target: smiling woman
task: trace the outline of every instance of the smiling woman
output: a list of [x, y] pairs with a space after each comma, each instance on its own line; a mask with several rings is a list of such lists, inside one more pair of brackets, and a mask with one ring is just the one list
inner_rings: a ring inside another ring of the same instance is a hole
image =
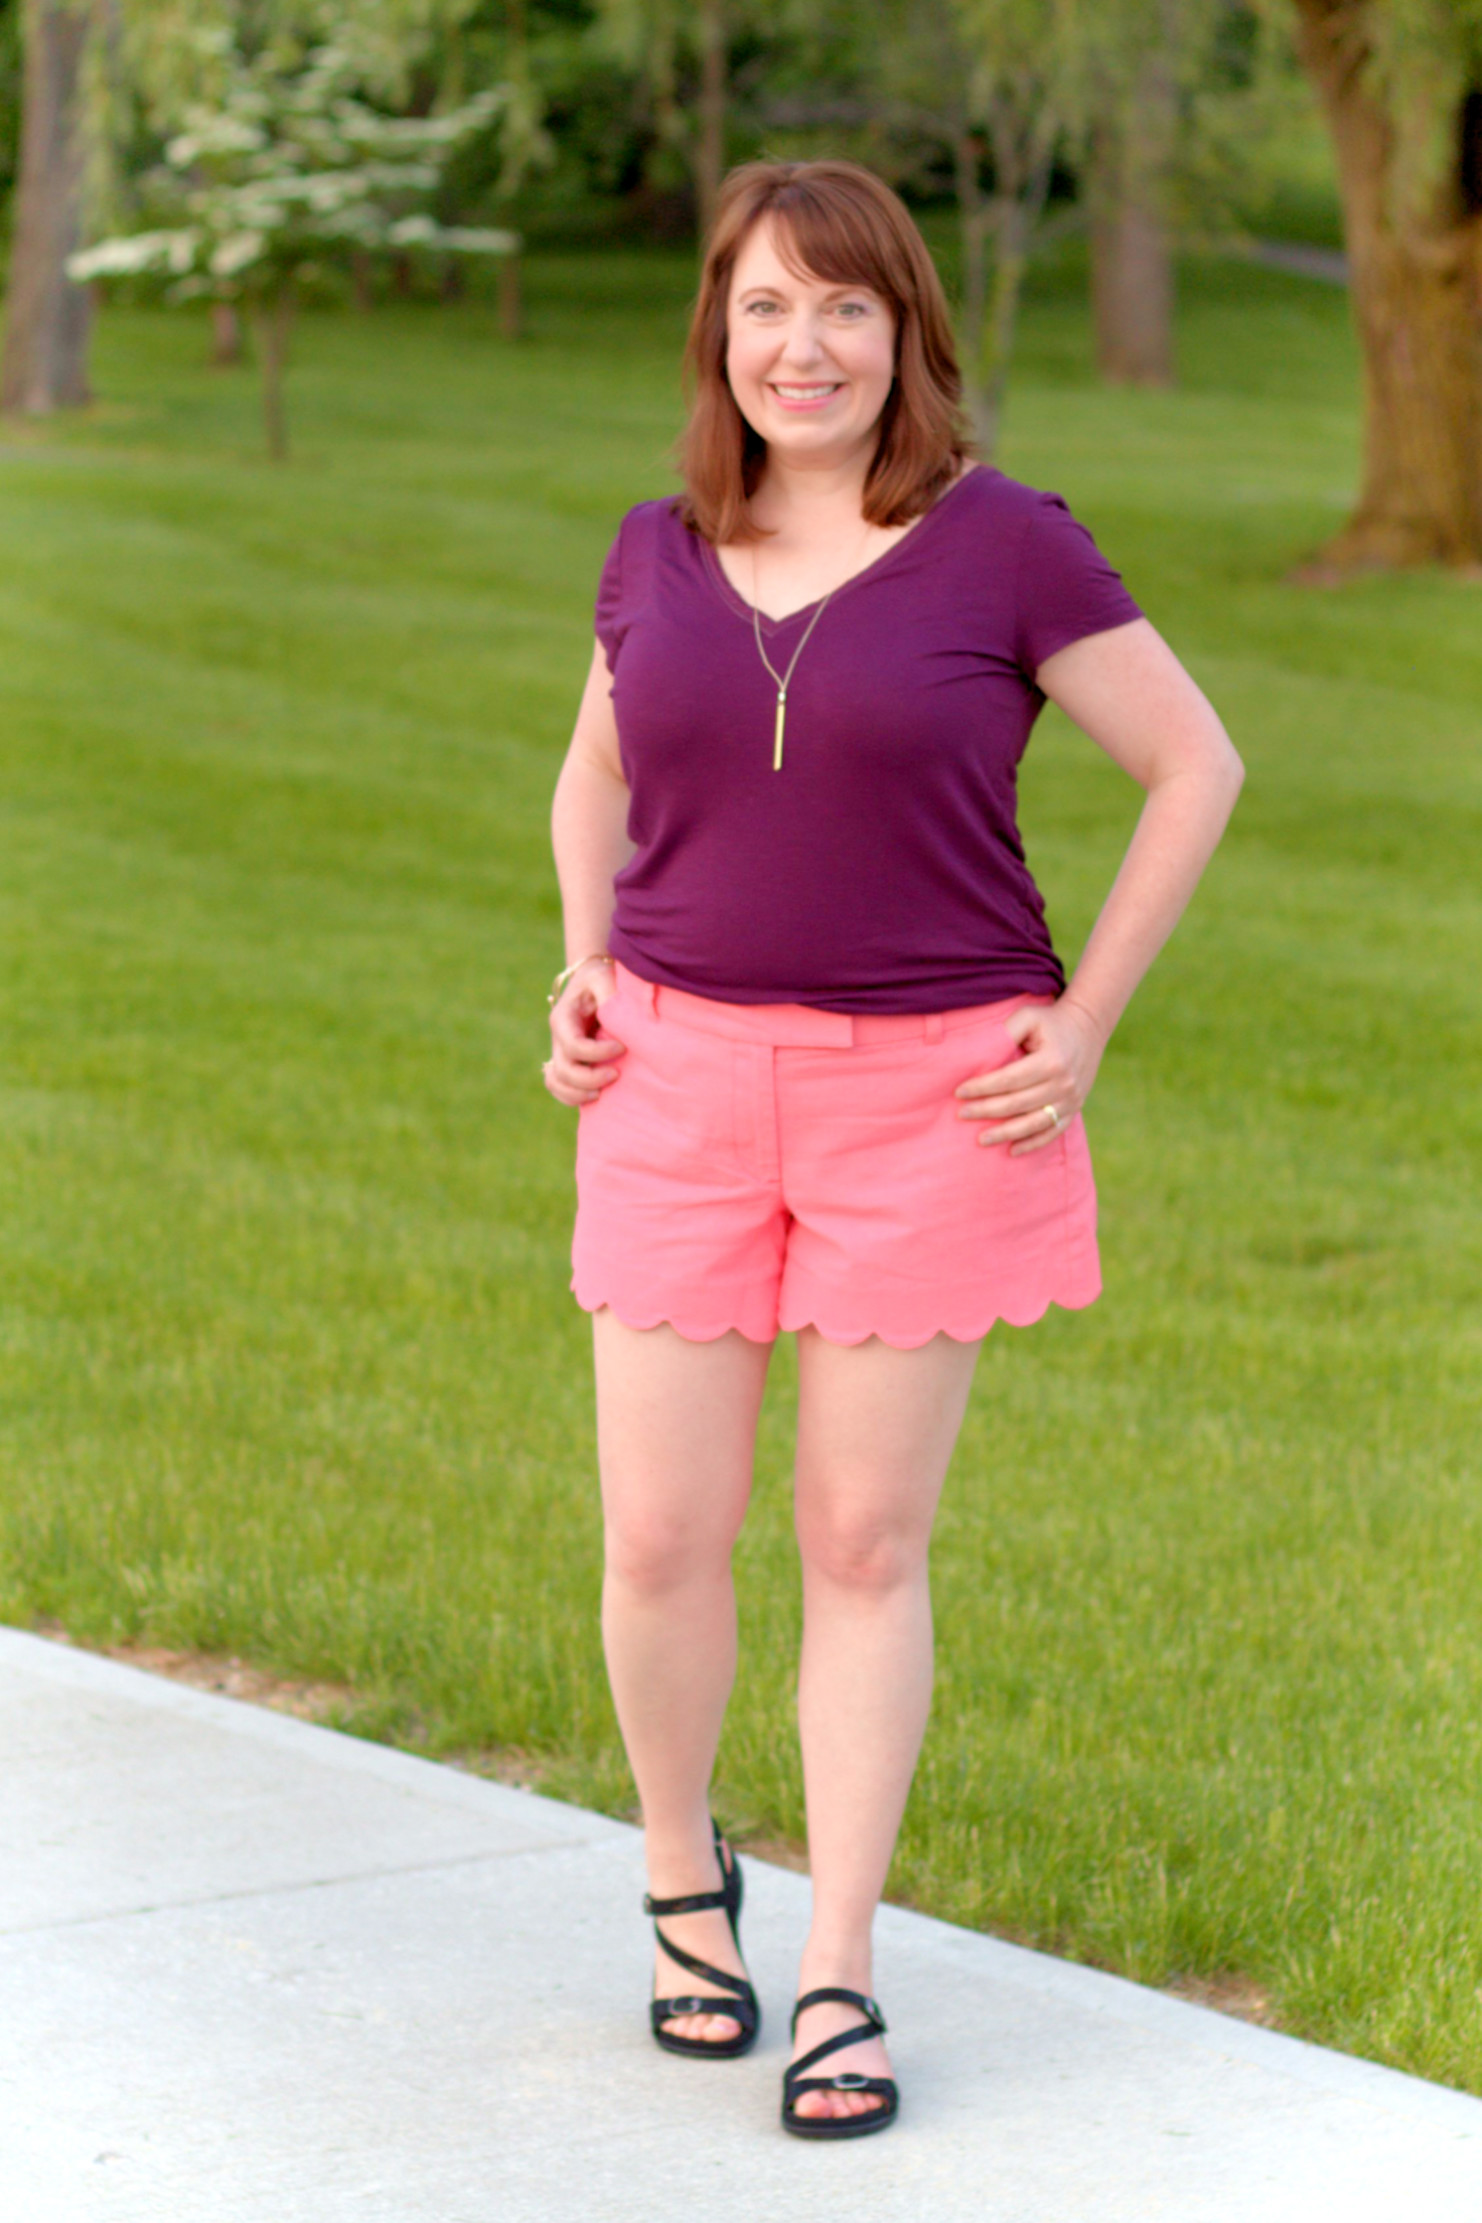
[[[881, 2131], [899, 2108], [872, 1986], [871, 1933], [925, 1724], [933, 1669], [927, 1545], [983, 1335], [1098, 1296], [1095, 1195], [1081, 1114], [1112, 1027], [1185, 905], [1233, 807], [1241, 770], [1217, 718], [1064, 503], [970, 461], [945, 301], [925, 248], [901, 202], [862, 168], [823, 163], [751, 165], [723, 190], [689, 342], [695, 406], [682, 449], [684, 494], [642, 504], [625, 518], [599, 587], [594, 656], [553, 813], [569, 960], [553, 991], [550, 1093], [580, 1110], [573, 1291], [593, 1317], [606, 1556], [604, 1635], [617, 1712], [641, 1799], [657, 1948], [653, 2035], [668, 2052], [733, 2056], [753, 2044], [761, 2013], [739, 1952], [740, 1866], [708, 1819], [708, 1787], [736, 1658], [730, 1559], [750, 1493], [753, 1443], [771, 1346], [780, 1330], [798, 1333], [797, 1527], [805, 1600], [799, 1702], [814, 1907], [783, 2090], [783, 2128], [815, 2140]], [[1018, 836], [1016, 770], [1047, 694], [1148, 791], [1131, 850], [1068, 988]]]
[[765, 475], [769, 441], [781, 434], [792, 452], [822, 454], [846, 441], [869, 441], [870, 458], [859, 508], [870, 526], [897, 530], [925, 511], [962, 468], [966, 453], [958, 416], [960, 388], [948, 311], [934, 267], [915, 226], [896, 217], [901, 204], [871, 177], [865, 190], [837, 191], [841, 178], [869, 178], [849, 165], [820, 163], [796, 168], [780, 191], [776, 165], [753, 164], [733, 173], [710, 241], [687, 354], [696, 396], [681, 448], [687, 522], [716, 544], [752, 538], [763, 530], [749, 509]]

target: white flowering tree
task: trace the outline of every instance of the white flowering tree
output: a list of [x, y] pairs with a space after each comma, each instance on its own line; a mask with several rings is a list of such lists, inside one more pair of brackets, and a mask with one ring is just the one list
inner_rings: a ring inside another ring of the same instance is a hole
[[387, 115], [366, 96], [376, 81], [355, 46], [277, 36], [246, 52], [231, 28], [217, 24], [192, 32], [196, 66], [163, 122], [167, 130], [162, 163], [139, 182], [134, 224], [73, 254], [67, 268], [76, 281], [121, 276], [152, 281], [173, 301], [208, 298], [242, 304], [257, 333], [268, 449], [279, 460], [288, 453], [283, 378], [296, 299], [366, 252], [508, 256], [521, 244], [511, 231], [440, 224], [430, 210], [448, 157], [464, 140], [500, 121], [513, 103], [509, 88], [491, 87], [443, 114], [424, 117]]

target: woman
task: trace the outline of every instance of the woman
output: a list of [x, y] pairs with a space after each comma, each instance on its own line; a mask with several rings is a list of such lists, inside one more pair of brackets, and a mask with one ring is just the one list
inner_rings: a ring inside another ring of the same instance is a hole
[[[924, 1729], [933, 1674], [928, 1539], [982, 1338], [997, 1317], [1021, 1325], [1099, 1294], [1093, 1180], [1080, 1116], [1113, 1026], [1186, 904], [1233, 808], [1242, 768], [1215, 714], [1064, 505], [969, 459], [946, 305], [924, 244], [897, 198], [860, 167], [755, 163], [726, 181], [689, 338], [695, 402], [681, 452], [685, 493], [630, 512], [602, 575], [595, 651], [552, 820], [569, 959], [553, 990], [550, 1093], [579, 1110], [574, 1292], [593, 1316], [606, 1553], [603, 1630], [616, 1709], [641, 1800], [657, 1950], [653, 2034], [669, 2050], [734, 2056], [755, 2039], [758, 2015], [736, 1937], [740, 1869], [708, 1818], [708, 1787], [736, 1657], [730, 1553], [744, 1516], [769, 1347], [780, 1328], [798, 1333], [797, 1531], [805, 1586], [799, 1705], [813, 1897], [782, 2122], [802, 2137], [851, 2137], [885, 2128], [898, 2104], [872, 1988], [871, 1933]], [[1069, 986], [1053, 950], [1015, 826], [1015, 768], [1045, 696], [1055, 701], [1147, 791], [1127, 857]]]

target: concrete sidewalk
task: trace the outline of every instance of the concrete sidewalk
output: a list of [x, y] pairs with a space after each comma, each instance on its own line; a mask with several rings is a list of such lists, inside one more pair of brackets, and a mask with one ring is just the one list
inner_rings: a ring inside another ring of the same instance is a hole
[[643, 2007], [649, 1973], [638, 1838], [611, 1821], [13, 1631], [0, 1631], [0, 2214], [10, 2223], [660, 2223], [692, 2214], [711, 2223], [897, 2223], [1477, 2223], [1482, 2216], [1482, 2102], [1302, 2044], [1123, 1982], [891, 1908], [882, 1911], [877, 1977], [903, 2090], [902, 2121], [882, 2138], [829, 2149], [786, 2139], [776, 2125], [789, 1989], [806, 1920], [806, 1879], [748, 1860], [747, 1950], [767, 2014], [760, 2048], [739, 2064], [677, 2061], [651, 2046]]

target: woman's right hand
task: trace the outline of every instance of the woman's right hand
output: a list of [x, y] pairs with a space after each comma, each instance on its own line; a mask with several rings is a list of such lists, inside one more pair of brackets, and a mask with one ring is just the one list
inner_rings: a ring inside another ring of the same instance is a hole
[[611, 962], [593, 960], [582, 966], [568, 983], [550, 1013], [552, 1054], [542, 1068], [546, 1086], [559, 1103], [577, 1107], [596, 1102], [601, 1093], [618, 1078], [617, 1062], [625, 1053], [625, 1045], [609, 1036], [598, 1034], [600, 1009], [616, 993], [616, 978]]

